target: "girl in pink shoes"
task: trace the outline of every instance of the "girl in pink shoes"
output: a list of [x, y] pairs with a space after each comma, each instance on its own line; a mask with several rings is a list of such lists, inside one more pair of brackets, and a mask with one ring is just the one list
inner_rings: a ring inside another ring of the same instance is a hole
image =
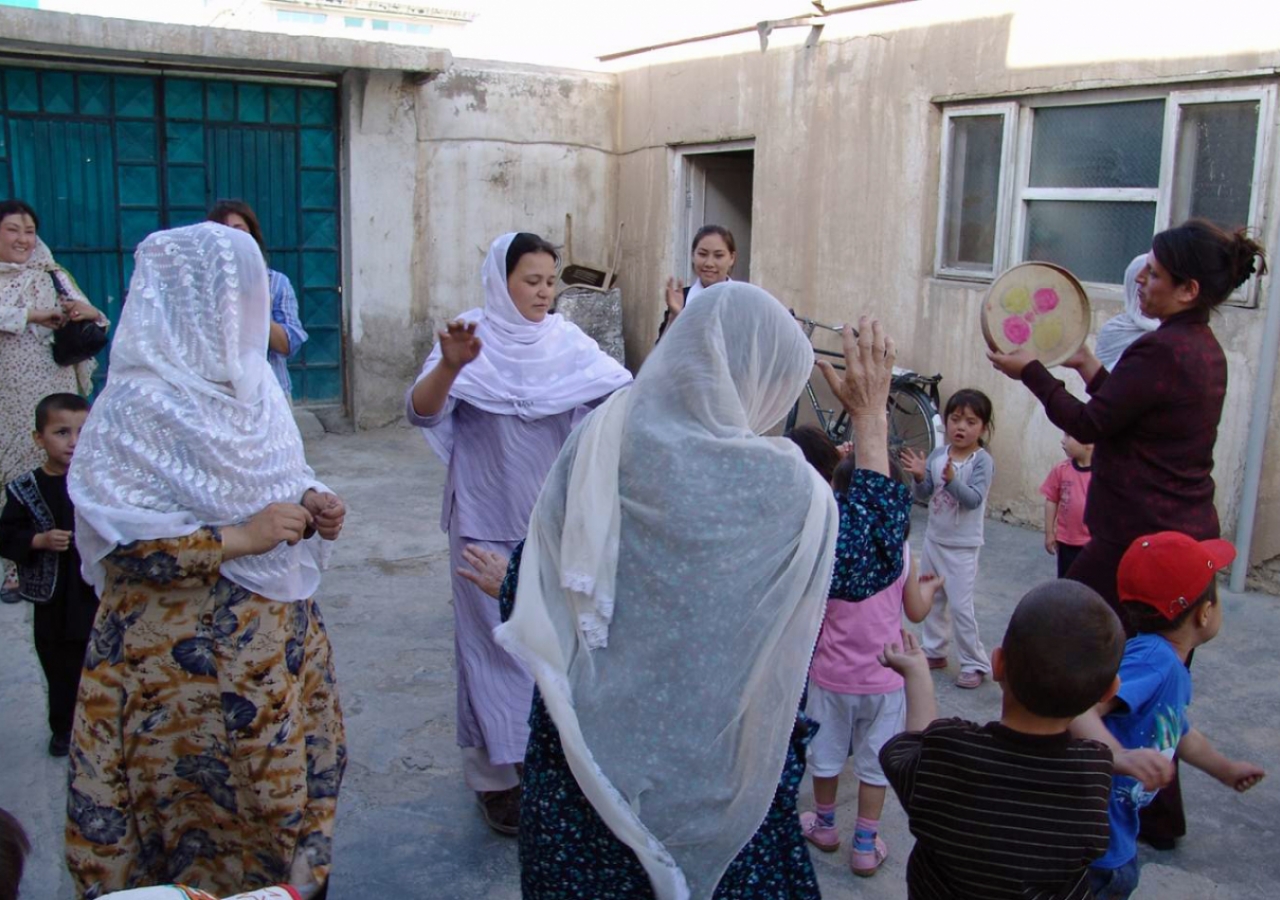
[[[841, 843], [834, 819], [839, 776], [851, 755], [858, 784], [857, 818], [851, 846], [850, 867], [854, 874], [865, 877], [874, 875], [887, 856], [887, 848], [877, 832], [888, 785], [878, 759], [881, 746], [905, 728], [904, 679], [879, 663], [877, 657], [887, 644], [900, 640], [903, 614], [914, 624], [924, 620], [943, 581], [936, 576], [917, 577], [917, 567], [904, 536], [902, 572], [887, 588], [863, 599], [829, 599], [812, 663], [806, 713], [821, 725], [808, 751], [808, 763], [812, 772], [815, 809], [800, 816], [805, 839], [824, 852], [835, 852]], [[838, 497], [845, 497], [856, 463], [851, 453], [837, 465], [832, 481]]]
[[947, 444], [926, 456], [904, 449], [900, 462], [914, 477], [916, 498], [929, 503], [929, 514], [920, 568], [922, 573], [940, 575], [946, 582], [922, 628], [922, 644], [931, 669], [945, 669], [949, 644], [954, 633], [960, 672], [955, 685], [968, 689], [978, 688], [992, 669], [981, 640], [974, 610], [974, 591], [980, 550], [984, 542], [985, 507], [995, 471], [992, 457], [983, 447], [993, 428], [992, 401], [978, 389], [963, 389], [950, 396], [944, 411]]

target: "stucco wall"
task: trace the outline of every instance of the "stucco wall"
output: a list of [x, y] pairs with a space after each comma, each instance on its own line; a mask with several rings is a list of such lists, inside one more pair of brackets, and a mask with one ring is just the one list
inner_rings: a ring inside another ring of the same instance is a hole
[[[651, 66], [621, 73], [620, 214], [628, 223], [630, 256], [643, 264], [623, 272], [629, 358], [635, 363], [652, 344], [660, 314], [661, 285], [673, 269], [672, 215], [673, 145], [755, 138], [752, 278], [801, 312], [822, 321], [842, 321], [864, 311], [883, 317], [900, 342], [903, 365], [944, 374], [944, 396], [961, 387], [976, 386], [993, 396], [998, 424], [993, 447], [998, 469], [990, 504], [993, 512], [1032, 522], [1041, 520], [1040, 480], [1061, 454], [1058, 434], [1028, 391], [991, 370], [977, 324], [977, 310], [986, 287], [932, 278], [942, 120], [939, 98], [961, 95], [981, 97], [1160, 82], [1280, 66], [1280, 50], [1245, 50], [1211, 58], [1194, 56], [1197, 33], [1184, 22], [1148, 20], [1142, 48], [1161, 48], [1160, 58], [1127, 58], [1135, 44], [1117, 43], [1115, 59], [1038, 67], [1013, 61], [1037, 58], [1026, 46], [1027, 32], [1012, 13], [913, 26], [929, 16], [913, 3], [846, 36], [828, 34], [816, 48], [793, 47]], [[1263, 309], [1224, 308], [1213, 323], [1230, 361], [1230, 387], [1217, 449], [1218, 505], [1228, 534], [1234, 529]], [[1269, 445], [1254, 563], [1280, 555], [1280, 447]], [[1093, 297], [1096, 325], [1119, 310], [1118, 297], [1108, 291]], [[962, 17], [957, 8], [1002, 5], [958, 2], [945, 11]], [[1257, 40], [1255, 32], [1239, 36], [1240, 47]], [[1279, 250], [1272, 224], [1263, 237]], [[1081, 394], [1079, 380], [1067, 380]]]
[[348, 178], [352, 401], [358, 427], [375, 427], [402, 416], [403, 395], [433, 343], [435, 328], [455, 314], [483, 304], [478, 272], [492, 238], [506, 231], [531, 231], [562, 243], [566, 212], [574, 218], [574, 257], [600, 263], [611, 250], [616, 214], [617, 161], [614, 154], [617, 126], [616, 82], [611, 76], [460, 61], [446, 73], [422, 83], [387, 72], [351, 79]]

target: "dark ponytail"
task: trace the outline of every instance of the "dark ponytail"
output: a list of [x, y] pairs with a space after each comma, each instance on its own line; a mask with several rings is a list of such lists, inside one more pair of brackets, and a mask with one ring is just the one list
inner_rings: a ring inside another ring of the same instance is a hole
[[1197, 308], [1210, 309], [1224, 302], [1233, 291], [1255, 274], [1264, 275], [1267, 271], [1264, 249], [1248, 236], [1243, 228], [1230, 234], [1207, 220], [1193, 218], [1182, 225], [1157, 234], [1153, 240], [1152, 249], [1157, 260], [1179, 285], [1195, 279], [1200, 289], [1195, 304]]

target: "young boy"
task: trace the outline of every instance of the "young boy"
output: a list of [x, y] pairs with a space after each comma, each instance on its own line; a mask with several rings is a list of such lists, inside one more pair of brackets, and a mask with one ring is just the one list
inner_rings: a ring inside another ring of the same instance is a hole
[[[1127, 642], [1120, 668], [1121, 688], [1078, 719], [1070, 730], [1078, 737], [1104, 741], [1118, 752], [1122, 748], [1151, 748], [1170, 760], [1175, 755], [1238, 791], [1244, 792], [1260, 781], [1265, 772], [1255, 764], [1224, 758], [1200, 732], [1188, 725], [1185, 711], [1191, 700], [1191, 676], [1185, 664], [1192, 650], [1215, 637], [1223, 616], [1216, 588], [1216, 573], [1235, 558], [1233, 545], [1221, 540], [1198, 541], [1179, 532], [1162, 532], [1136, 539], [1121, 559], [1117, 579], [1122, 611], [1128, 616], [1138, 635]], [[1110, 810], [1111, 838], [1106, 854], [1092, 865], [1090, 879], [1097, 900], [1125, 900], [1137, 886], [1139, 873], [1135, 847], [1140, 811], [1155, 795], [1131, 778], [1117, 775], [1111, 789]]]
[[1088, 489], [1091, 478], [1093, 444], [1083, 444], [1064, 434], [1061, 445], [1068, 458], [1055, 465], [1041, 486], [1040, 491], [1045, 497], [1045, 548], [1051, 554], [1057, 554], [1057, 578], [1064, 578], [1068, 569], [1090, 539], [1090, 533], [1084, 522], [1084, 514]]
[[1096, 741], [1073, 739], [1067, 728], [1079, 714], [1115, 694], [1125, 635], [1115, 614], [1093, 590], [1072, 581], [1053, 581], [1032, 589], [1017, 605], [1000, 647], [992, 653], [993, 679], [1002, 686], [1001, 721], [980, 725], [958, 719], [933, 720], [937, 710], [927, 660], [916, 639], [904, 631], [902, 646], [886, 645], [881, 662], [903, 675], [907, 699], [907, 731], [890, 740], [880, 752], [882, 767], [908, 816], [916, 843], [907, 866], [909, 898], [1039, 898], [1043, 900], [1087, 900], [1088, 863], [1104, 854], [1108, 842], [1107, 809], [1113, 766], [1109, 747]]
[[76, 394], [60, 393], [47, 396], [36, 407], [34, 440], [47, 455], [43, 466], [7, 484], [8, 499], [0, 516], [0, 554], [18, 565], [21, 597], [34, 604], [34, 644], [48, 684], [48, 722], [52, 733], [47, 750], [54, 757], [67, 756], [81, 668], [98, 604], [92, 588], [80, 577], [81, 562], [73, 541], [74, 509], [67, 492], [66, 475], [90, 405]]

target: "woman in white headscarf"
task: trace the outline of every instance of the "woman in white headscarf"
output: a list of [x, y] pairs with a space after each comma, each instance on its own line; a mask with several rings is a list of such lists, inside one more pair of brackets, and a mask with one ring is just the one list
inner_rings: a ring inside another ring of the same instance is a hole
[[[57, 330], [71, 321], [95, 321], [107, 326], [106, 318], [88, 302], [70, 274], [56, 263], [48, 247], [38, 236], [39, 220], [35, 210], [22, 200], [0, 200], [0, 386], [0, 508], [5, 504], [7, 495], [2, 486], [42, 465], [45, 455], [32, 439], [35, 406], [46, 396], [56, 393], [88, 394], [96, 363], [90, 359], [73, 366], [61, 367], [52, 359], [52, 339]], [[17, 600], [15, 573], [9, 560], [0, 560], [0, 598]], [[40, 622], [36, 632], [45, 638], [65, 638], [65, 634], [47, 631]], [[71, 636], [83, 640], [83, 632]]]
[[1106, 369], [1113, 370], [1121, 355], [1137, 339], [1153, 331], [1160, 325], [1160, 320], [1143, 315], [1140, 309], [1137, 278], [1146, 265], [1147, 257], [1145, 253], [1134, 258], [1126, 269], [1123, 282], [1125, 298], [1123, 311], [1103, 324], [1097, 334], [1095, 355]]
[[301, 437], [265, 357], [271, 318], [266, 266], [252, 237], [219, 225], [206, 223], [151, 235], [138, 247], [130, 290], [113, 346], [109, 379], [81, 434], [68, 481], [77, 516], [76, 539], [86, 577], [102, 599], [85, 661], [72, 740], [66, 852], [81, 897], [172, 880], [224, 895], [255, 886], [291, 883], [305, 900], [322, 895], [327, 882], [336, 799], [346, 760], [344, 733], [328, 640], [314, 596], [329, 548], [341, 529], [346, 508], [319, 482], [305, 460]]
[[570, 431], [591, 406], [631, 380], [631, 376], [579, 328], [551, 311], [559, 259], [553, 246], [535, 234], [511, 233], [494, 239], [481, 270], [485, 306], [470, 310], [446, 326], [406, 398], [407, 419], [423, 429], [427, 442], [448, 467], [441, 522], [450, 537], [457, 674], [457, 732], [466, 783], [477, 795], [484, 820], [499, 833], [516, 834], [519, 814], [519, 764], [524, 757], [533, 684], [527, 669], [494, 642], [491, 631], [498, 623], [497, 605], [460, 572], [469, 544], [506, 555], [525, 537], [529, 516], [546, 475]]
[[895, 352], [877, 324], [861, 320], [858, 344], [847, 331], [845, 379], [827, 378], [853, 419], [860, 463], [842, 515], [828, 486], [790, 441], [760, 437], [783, 417], [809, 377], [815, 359], [809, 342], [784, 307], [760, 288], [736, 283], [713, 287], [680, 315], [630, 388], [615, 394], [572, 435], [553, 468], [503, 587], [504, 612], [515, 608], [496, 636], [533, 670], [539, 688], [526, 763], [520, 846], [523, 891], [527, 900], [573, 898], [817, 898], [818, 888], [794, 806], [811, 724], [797, 713], [834, 566], [856, 570], [870, 593], [897, 577], [910, 497], [887, 476], [886, 398]]

